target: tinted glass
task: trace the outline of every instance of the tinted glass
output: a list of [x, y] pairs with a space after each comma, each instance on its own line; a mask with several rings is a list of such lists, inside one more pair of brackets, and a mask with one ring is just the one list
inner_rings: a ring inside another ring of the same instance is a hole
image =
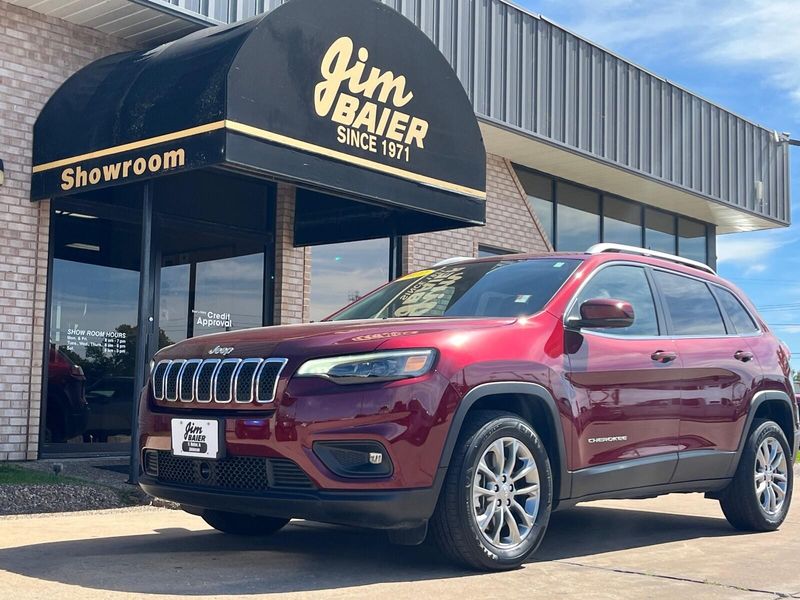
[[758, 327], [750, 315], [737, 298], [729, 291], [716, 286], [717, 295], [721, 304], [729, 319], [733, 324], [737, 334], [746, 334], [758, 332]]
[[600, 241], [599, 195], [589, 190], [559, 182], [557, 186], [557, 199], [558, 203], [556, 249], [560, 251], [583, 251]]
[[63, 451], [80, 450], [90, 444], [129, 444], [137, 341], [140, 239], [140, 225], [102, 218], [88, 206], [78, 211], [65, 209], [56, 201], [52, 227], [54, 254], [52, 277], [50, 320], [50, 347], [47, 377], [47, 402], [45, 424], [45, 441], [51, 449]]
[[310, 320], [317, 321], [322, 319], [384, 284], [389, 280], [389, 238], [315, 246], [311, 250], [311, 265]]
[[716, 301], [709, 288], [704, 282], [694, 279], [661, 271], [655, 271], [655, 278], [665, 298], [673, 329], [675, 335], [715, 336], [726, 334], [725, 326]]
[[546, 233], [551, 241], [553, 240], [554, 210], [553, 207], [552, 179], [539, 175], [518, 167], [516, 173], [526, 192], [529, 202], [544, 228]]
[[410, 274], [391, 283], [335, 316], [333, 320], [379, 318], [428, 317], [514, 317], [533, 314], [543, 307], [578, 265], [580, 260], [547, 259], [492, 261], [451, 265]]
[[679, 236], [678, 240], [680, 256], [705, 263], [707, 262], [707, 236], [706, 227], [704, 224], [680, 218], [678, 223], [679, 231]]
[[639, 267], [618, 265], [604, 268], [594, 275], [580, 293], [569, 317], [580, 318], [580, 305], [587, 300], [599, 298], [611, 298], [629, 302], [634, 310], [634, 322], [631, 327], [614, 329], [611, 333], [618, 335], [657, 336], [659, 331], [653, 295], [644, 269]]
[[645, 244], [648, 249], [674, 254], [676, 253], [675, 217], [674, 216], [652, 209], [646, 209], [645, 214], [645, 223], [646, 227], [645, 236]]
[[636, 204], [615, 198], [606, 196], [603, 201], [603, 241], [636, 246], [641, 246], [642, 240], [642, 213], [641, 206]]

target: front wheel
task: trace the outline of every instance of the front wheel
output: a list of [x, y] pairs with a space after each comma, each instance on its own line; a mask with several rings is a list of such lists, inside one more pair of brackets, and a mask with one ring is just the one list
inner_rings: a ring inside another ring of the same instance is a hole
[[219, 531], [230, 534], [246, 536], [266, 536], [275, 533], [288, 524], [289, 520], [264, 516], [258, 516], [213, 510], [207, 510], [203, 512], [202, 517], [210, 526]]
[[782, 429], [775, 422], [766, 420], [756, 422], [748, 436], [736, 473], [731, 483], [723, 492], [720, 498], [720, 503], [724, 514], [731, 525], [740, 530], [749, 531], [771, 531], [777, 529], [786, 517], [791, 500], [793, 485], [793, 459], [790, 448]]
[[497, 411], [479, 411], [468, 416], [456, 445], [437, 507], [431, 522], [431, 534], [440, 549], [455, 561], [479, 570], [506, 570], [518, 567], [541, 543], [550, 517], [552, 498], [552, 474], [546, 450], [539, 437], [529, 424], [515, 415]]

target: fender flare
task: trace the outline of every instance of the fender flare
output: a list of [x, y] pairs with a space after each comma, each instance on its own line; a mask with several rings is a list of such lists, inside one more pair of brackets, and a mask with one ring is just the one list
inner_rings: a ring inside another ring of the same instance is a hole
[[470, 390], [461, 400], [452, 418], [440, 461], [437, 482], [437, 497], [467, 413], [478, 400], [491, 395], [507, 395], [512, 394], [542, 401], [546, 408], [551, 421], [550, 426], [555, 436], [558, 451], [559, 479], [559, 489], [557, 494], [554, 493], [554, 506], [560, 500], [569, 499], [571, 492], [571, 474], [567, 468], [567, 450], [557, 405], [551, 393], [542, 385], [526, 382], [491, 382], [478, 385]]
[[728, 475], [730, 478], [734, 476], [745, 447], [758, 408], [764, 403], [770, 401], [775, 401], [784, 402], [787, 406], [792, 417], [792, 424], [794, 429], [791, 433], [791, 437], [788, 441], [793, 452], [793, 457], [797, 453], [798, 435], [799, 424], [798, 421], [798, 409], [795, 403], [786, 392], [778, 390], [763, 390], [754, 394], [749, 406], [747, 416], [740, 440], [735, 454], [735, 458], [731, 464]]

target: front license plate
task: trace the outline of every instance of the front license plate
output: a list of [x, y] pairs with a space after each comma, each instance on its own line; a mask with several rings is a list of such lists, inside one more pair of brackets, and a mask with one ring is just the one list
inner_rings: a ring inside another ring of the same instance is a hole
[[171, 424], [172, 449], [174, 455], [179, 456], [199, 457], [215, 459], [219, 457], [220, 449], [219, 422], [215, 420], [187, 419], [172, 419]]

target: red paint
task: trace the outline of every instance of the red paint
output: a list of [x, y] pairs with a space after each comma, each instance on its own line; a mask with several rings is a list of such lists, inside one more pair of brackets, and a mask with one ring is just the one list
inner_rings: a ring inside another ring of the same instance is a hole
[[[656, 259], [621, 254], [567, 255], [584, 261], [540, 313], [525, 318], [409, 319], [327, 322], [256, 329], [191, 339], [161, 351], [157, 360], [205, 357], [217, 345], [236, 348], [230, 357], [287, 357], [274, 403], [233, 405], [155, 402], [147, 388], [141, 397], [141, 446], [169, 450], [169, 418], [199, 407], [225, 418], [226, 454], [283, 457], [293, 460], [323, 489], [377, 489], [431, 487], [452, 419], [462, 397], [477, 385], [495, 381], [534, 382], [549, 389], [558, 406], [570, 470], [657, 454], [700, 449], [732, 450], [740, 439], [745, 416], [754, 393], [768, 388], [790, 392], [788, 353], [762, 322], [758, 336], [676, 340], [668, 336], [628, 340], [609, 328], [607, 335], [565, 331], [564, 313], [583, 282], [603, 263], [620, 260], [662, 267], [732, 288], [727, 282], [699, 270]], [[322, 379], [291, 377], [305, 359], [367, 352], [381, 349], [436, 348], [440, 355], [433, 371], [419, 378], [396, 382], [344, 386]], [[344, 479], [327, 470], [311, 451], [314, 440], [377, 440], [386, 447], [396, 470], [390, 479], [372, 481]], [[749, 362], [738, 361], [734, 355], [740, 351], [754, 354]], [[620, 440], [597, 443], [596, 439], [616, 437]]]

